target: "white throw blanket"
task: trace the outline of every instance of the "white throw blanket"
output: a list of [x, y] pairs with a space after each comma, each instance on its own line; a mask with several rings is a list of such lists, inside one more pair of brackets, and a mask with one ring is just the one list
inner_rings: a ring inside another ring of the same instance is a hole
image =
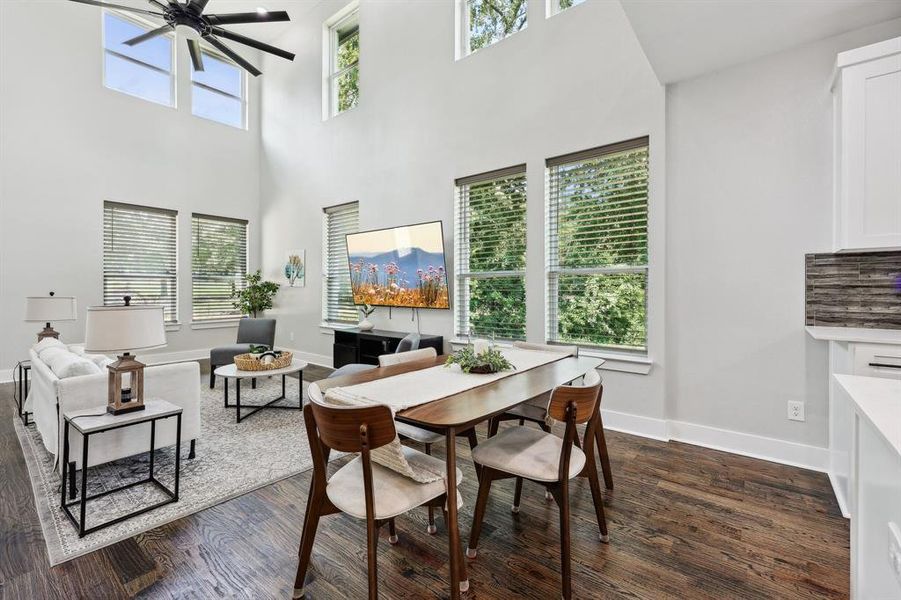
[[[350, 406], [385, 405], [391, 409], [393, 414], [406, 409], [470, 390], [518, 373], [565, 358], [563, 353], [505, 348], [500, 350], [515, 369], [492, 374], [466, 374], [456, 364], [450, 367], [438, 366], [415, 371], [351, 386], [330, 388], [325, 395], [326, 401], [337, 405]], [[395, 438], [391, 443], [372, 451], [371, 458], [375, 462], [422, 483], [435, 481], [445, 476], [444, 471], [436, 472], [427, 465], [409, 461], [402, 451], [399, 439]]]

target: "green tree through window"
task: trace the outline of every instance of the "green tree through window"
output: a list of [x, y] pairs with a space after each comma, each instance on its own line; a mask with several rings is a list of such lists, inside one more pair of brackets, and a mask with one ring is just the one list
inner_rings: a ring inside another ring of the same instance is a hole
[[467, 0], [469, 44], [468, 52], [473, 52], [497, 42], [526, 27], [527, 23], [527, 0]]

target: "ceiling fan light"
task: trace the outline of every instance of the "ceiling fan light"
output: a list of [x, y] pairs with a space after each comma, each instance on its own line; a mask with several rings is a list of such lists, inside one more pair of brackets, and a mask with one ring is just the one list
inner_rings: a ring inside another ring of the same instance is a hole
[[256, 10], [257, 13], [261, 15], [263, 15], [268, 14], [268, 10], [266, 8], [262, 7], [257, 7]]

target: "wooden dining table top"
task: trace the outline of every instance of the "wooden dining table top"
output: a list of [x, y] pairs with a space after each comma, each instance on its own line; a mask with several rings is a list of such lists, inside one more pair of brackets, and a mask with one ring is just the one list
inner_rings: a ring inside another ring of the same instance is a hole
[[[549, 392], [558, 386], [568, 383], [603, 364], [604, 360], [599, 358], [566, 356], [558, 360], [487, 382], [483, 385], [400, 411], [395, 416], [399, 420], [430, 429], [463, 429], [479, 423], [493, 416], [500, 414], [525, 401]], [[413, 371], [444, 365], [448, 355], [441, 355], [436, 357], [403, 364], [379, 368], [316, 382], [324, 394], [329, 388], [350, 386], [390, 377]]]

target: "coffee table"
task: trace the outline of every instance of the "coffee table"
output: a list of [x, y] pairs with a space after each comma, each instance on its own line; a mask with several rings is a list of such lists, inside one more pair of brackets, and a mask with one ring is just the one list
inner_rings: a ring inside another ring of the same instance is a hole
[[[214, 372], [216, 376], [223, 378], [224, 382], [224, 407], [229, 408], [236, 408], [236, 423], [240, 423], [244, 419], [263, 409], [281, 409], [302, 410], [303, 406], [303, 370], [309, 363], [295, 359], [289, 366], [283, 368], [259, 371], [248, 371], [238, 370], [234, 363], [217, 368]], [[241, 379], [251, 379], [281, 375], [282, 391], [280, 396], [261, 405], [241, 405]], [[275, 402], [285, 399], [286, 381], [286, 376], [295, 373], [299, 373], [299, 392], [298, 405], [274, 405]], [[229, 380], [235, 380], [235, 404], [229, 404]], [[242, 408], [251, 410], [242, 414]]]

